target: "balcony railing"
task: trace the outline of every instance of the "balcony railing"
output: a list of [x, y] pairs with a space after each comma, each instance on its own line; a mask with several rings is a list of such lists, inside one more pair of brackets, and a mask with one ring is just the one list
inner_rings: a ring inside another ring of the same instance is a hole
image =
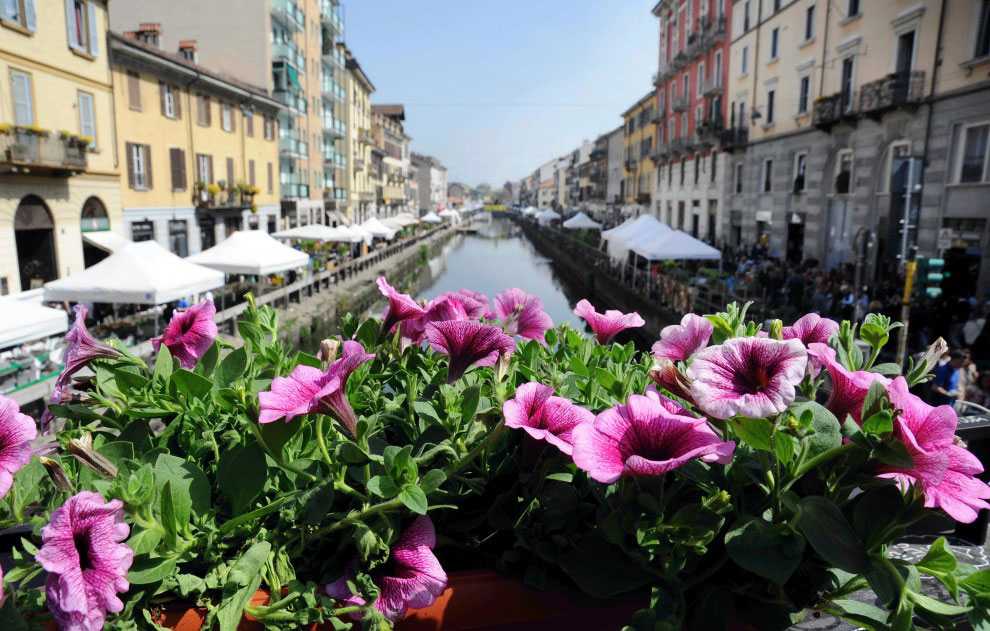
[[358, 135], [359, 141], [366, 144], [372, 145], [374, 144], [374, 140], [370, 130], [366, 128], [360, 128], [358, 131]]
[[651, 197], [652, 197], [650, 193], [639, 193], [636, 197], [636, 202], [639, 204], [649, 204], [651, 201]]
[[365, 159], [356, 157], [353, 161], [355, 171], [363, 171], [365, 167]]
[[334, 0], [321, 0], [321, 21], [325, 24], [333, 28], [337, 34], [343, 33], [343, 22], [340, 15], [340, 10], [339, 3]]
[[684, 153], [687, 151], [687, 144], [684, 138], [674, 138], [667, 143], [669, 154], [672, 155], [676, 155]]
[[731, 127], [733, 128], [723, 129], [719, 134], [721, 147], [730, 152], [734, 149], [744, 147], [748, 142], [748, 128], [742, 127]]
[[686, 94], [682, 94], [674, 97], [670, 100], [671, 110], [677, 112], [681, 112], [685, 111], [688, 107], [689, 103], [689, 98]]
[[64, 137], [53, 133], [41, 134], [16, 129], [6, 134], [0, 133], [0, 172], [15, 172], [28, 174], [69, 176], [83, 172], [87, 167], [87, 149], [84, 141], [74, 137]]
[[669, 143], [658, 142], [655, 146], [651, 155], [651, 159], [656, 163], [666, 158], [670, 153]]
[[878, 114], [894, 108], [920, 102], [924, 97], [925, 71], [911, 71], [909, 72], [893, 73], [881, 79], [863, 85], [860, 92], [859, 108], [861, 113], [867, 115]]
[[333, 119], [330, 121], [324, 120], [323, 130], [325, 134], [334, 138], [344, 138], [346, 135], [346, 125], [340, 119]]
[[285, 26], [300, 32], [304, 32], [306, 28], [305, 19], [305, 13], [294, 0], [272, 0], [272, 16], [278, 20]]
[[637, 167], [638, 161], [636, 158], [627, 158], [625, 161], [625, 166], [627, 170], [633, 170]]
[[705, 80], [702, 87], [704, 96], [711, 96], [721, 94], [723, 90], [723, 79], [721, 75], [713, 75]]
[[272, 47], [273, 60], [283, 60], [292, 65], [300, 72], [305, 72], [306, 64], [306, 59], [304, 55], [295, 44], [284, 42], [275, 42]]
[[308, 157], [308, 142], [295, 134], [290, 130], [280, 129], [280, 155], [287, 157], [300, 158], [304, 159]]
[[827, 129], [843, 120], [855, 117], [857, 100], [855, 91], [843, 92], [820, 98], [815, 101], [813, 115], [813, 123], [816, 127]]

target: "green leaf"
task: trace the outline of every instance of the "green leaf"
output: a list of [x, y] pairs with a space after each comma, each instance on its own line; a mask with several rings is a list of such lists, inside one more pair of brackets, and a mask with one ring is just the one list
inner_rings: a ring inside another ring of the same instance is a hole
[[171, 380], [179, 393], [189, 397], [201, 399], [207, 396], [213, 388], [213, 382], [203, 376], [181, 368], [172, 373]]
[[573, 481], [573, 474], [566, 472], [559, 472], [557, 473], [553, 473], [546, 476], [546, 480], [552, 480], [565, 483], [566, 484], [571, 484]]
[[771, 442], [771, 437], [773, 433], [773, 426], [769, 420], [761, 418], [735, 418], [731, 420], [732, 429], [735, 433], [742, 441], [755, 449], [765, 451], [774, 451]]
[[425, 493], [429, 494], [441, 486], [446, 479], [446, 474], [441, 469], [434, 469], [427, 472], [420, 480], [420, 486]]
[[257, 520], [280, 509], [284, 505], [295, 499], [295, 494], [286, 494], [264, 506], [247, 513], [244, 513], [225, 522], [220, 527], [220, 533], [224, 535], [231, 533], [239, 527], [243, 525]]
[[887, 619], [888, 615], [886, 611], [871, 604], [849, 599], [840, 599], [832, 601], [832, 605], [839, 607], [845, 613], [842, 617], [847, 620], [855, 623], [869, 629], [887, 629]]
[[247, 365], [247, 354], [245, 348], [241, 347], [232, 351], [226, 355], [220, 363], [216, 372], [216, 379], [220, 386], [228, 386], [243, 375]]
[[15, 491], [7, 497], [13, 502], [17, 513], [22, 513], [27, 506], [39, 500], [43, 490], [47, 490], [41, 482], [47, 477], [46, 471], [37, 458], [33, 458], [29, 464], [20, 469], [14, 477], [13, 487]]
[[129, 367], [127, 368], [120, 368], [112, 367], [111, 370], [117, 385], [121, 392], [129, 394], [139, 391], [146, 387], [148, 383], [147, 378]]
[[960, 586], [969, 593], [979, 595], [990, 596], [990, 569], [983, 569], [969, 575], [960, 582]]
[[798, 447], [798, 439], [791, 435], [780, 432], [776, 432], [772, 438], [774, 451], [779, 461], [786, 465], [790, 463], [796, 454]]
[[784, 585], [801, 563], [805, 544], [805, 540], [782, 525], [775, 526], [758, 519], [754, 519], [730, 531], [725, 536], [726, 549], [731, 559], [740, 567], [780, 585]]
[[378, 475], [380, 476], [375, 476], [368, 480], [366, 487], [370, 494], [387, 499], [394, 497], [399, 492], [399, 488], [396, 486], [391, 477]]
[[901, 366], [895, 363], [881, 363], [873, 366], [870, 371], [890, 377], [895, 377], [901, 375]]
[[128, 581], [133, 584], [144, 585], [159, 582], [174, 572], [176, 566], [176, 562], [174, 558], [161, 558], [139, 557], [133, 563], [128, 573]]
[[295, 359], [295, 365], [305, 365], [323, 370], [323, 364], [319, 358], [303, 351], [297, 351]]
[[584, 593], [596, 598], [607, 598], [632, 591], [652, 582], [652, 577], [641, 569], [622, 549], [605, 540], [600, 531], [593, 531], [583, 536], [576, 544], [574, 549], [561, 556], [559, 563], [561, 567], [575, 582]]
[[869, 561], [864, 547], [858, 536], [837, 506], [828, 499], [818, 496], [807, 496], [799, 502], [800, 514], [797, 524], [798, 529], [803, 533], [814, 550], [829, 564], [849, 572], [862, 573], [869, 567]]
[[875, 545], [882, 542], [872, 540], [876, 537], [883, 536], [888, 526], [895, 521], [904, 504], [904, 500], [900, 490], [895, 484], [885, 484], [867, 490], [855, 500], [852, 521], [854, 528], [869, 549], [873, 549]]
[[918, 592], [911, 590], [907, 590], [907, 597], [914, 602], [916, 606], [924, 610], [938, 615], [947, 616], [956, 616], [964, 614], [970, 611], [973, 607], [956, 605], [940, 601]]
[[865, 420], [862, 425], [862, 429], [864, 433], [874, 435], [882, 435], [891, 433], [893, 430], [893, 418], [890, 411], [886, 410], [882, 410], [875, 413]]
[[309, 494], [302, 511], [301, 517], [304, 525], [319, 525], [330, 511], [332, 507], [335, 494], [332, 484], [325, 484], [314, 492]]
[[147, 554], [155, 551], [161, 539], [163, 534], [161, 529], [156, 528], [143, 529], [133, 533], [127, 541], [127, 545], [133, 550], [135, 555]]
[[799, 417], [810, 412], [812, 417], [811, 424], [812, 433], [801, 440], [805, 446], [804, 458], [811, 458], [819, 454], [840, 446], [842, 442], [841, 427], [834, 414], [816, 402], [804, 402], [792, 406], [791, 411]]
[[174, 491], [171, 481], [166, 481], [161, 492], [161, 523], [163, 527], [166, 546], [171, 549], [175, 549], [178, 544], [178, 536], [180, 525], [188, 522], [190, 502], [187, 495], [182, 495], [180, 491]]
[[227, 580], [223, 590], [223, 600], [217, 611], [217, 620], [221, 631], [235, 631], [240, 623], [245, 608], [249, 602], [251, 597], [261, 584], [262, 578], [262, 572], [271, 552], [271, 544], [265, 541], [256, 543], [243, 554], [232, 566], [227, 576]]
[[220, 351], [218, 342], [214, 342], [200, 359], [195, 368], [196, 372], [205, 376], [210, 376], [215, 369], [219, 359], [219, 355]]
[[572, 372], [582, 377], [588, 377], [590, 373], [586, 365], [581, 360], [577, 355], [571, 357], [569, 364], [569, 367]]
[[471, 422], [474, 418], [477, 411], [480, 398], [480, 388], [477, 386], [470, 386], [464, 390], [461, 396], [461, 407], [460, 405], [462, 423], [466, 424]]
[[953, 573], [956, 569], [958, 564], [954, 555], [947, 547], [947, 542], [945, 537], [939, 537], [936, 541], [932, 543], [924, 557], [915, 564], [919, 571], [933, 575], [946, 574]]
[[217, 475], [217, 481], [220, 491], [230, 501], [234, 514], [238, 514], [251, 507], [252, 502], [264, 489], [268, 474], [268, 467], [265, 452], [255, 443], [251, 443], [227, 452], [222, 456]]
[[594, 372], [596, 380], [600, 383], [602, 387], [608, 390], [612, 388], [616, 382], [616, 378], [612, 373], [605, 369], [600, 367], [596, 367]]
[[193, 513], [198, 514], [204, 514], [209, 511], [211, 498], [210, 483], [207, 477], [196, 464], [177, 457], [166, 454], [159, 454], [155, 462], [154, 467], [156, 485], [161, 489], [167, 481], [172, 481], [173, 498], [178, 497], [186, 498]]
[[285, 445], [290, 442], [301, 429], [304, 424], [300, 422], [285, 423], [285, 422], [266, 423], [260, 427], [261, 434], [265, 442], [273, 452], [284, 457]]
[[882, 463], [895, 468], [909, 469], [913, 467], [913, 460], [903, 443], [898, 440], [892, 440], [888, 439], [881, 444], [874, 452], [875, 458]]
[[886, 391], [886, 387], [879, 379], [871, 384], [863, 401], [861, 418], [866, 419], [872, 416], [883, 409], [887, 396]]
[[157, 354], [153, 374], [153, 379], [161, 381], [166, 384], [173, 371], [173, 360], [169, 349], [162, 343]]
[[399, 500], [408, 508], [413, 512], [421, 515], [425, 515], [428, 509], [428, 501], [426, 495], [420, 487], [411, 484], [402, 488], [399, 494]]
[[29, 625], [20, 612], [17, 609], [13, 598], [8, 596], [0, 607], [0, 629], [7, 631], [29, 631]]
[[434, 406], [429, 401], [416, 401], [413, 405], [414, 409], [418, 415], [427, 417], [437, 423], [441, 423], [440, 418]]

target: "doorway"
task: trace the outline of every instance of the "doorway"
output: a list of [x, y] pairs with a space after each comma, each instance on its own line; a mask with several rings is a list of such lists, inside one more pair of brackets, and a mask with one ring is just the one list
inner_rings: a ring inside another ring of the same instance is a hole
[[[102, 202], [97, 197], [90, 197], [85, 202], [82, 209], [80, 225], [82, 233], [108, 231], [110, 227], [108, 215]], [[109, 253], [89, 243], [83, 238], [83, 256], [85, 269], [105, 260]]]
[[800, 263], [804, 257], [804, 248], [805, 224], [803, 214], [797, 213], [792, 213], [787, 229], [786, 260], [790, 263]]
[[21, 290], [25, 291], [42, 287], [45, 283], [58, 278], [54, 236], [54, 223], [51, 213], [42, 199], [34, 195], [30, 195], [21, 200], [15, 212], [14, 225], [17, 257], [20, 273]]

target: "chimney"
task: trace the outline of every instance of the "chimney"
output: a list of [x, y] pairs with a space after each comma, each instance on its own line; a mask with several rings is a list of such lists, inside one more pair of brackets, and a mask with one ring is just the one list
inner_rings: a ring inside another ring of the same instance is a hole
[[134, 33], [135, 38], [139, 41], [159, 48], [159, 41], [161, 33], [161, 23], [141, 23], [138, 29]]
[[187, 39], [179, 41], [178, 48], [179, 54], [185, 59], [194, 63], [198, 62], [198, 55], [197, 40], [193, 39]]

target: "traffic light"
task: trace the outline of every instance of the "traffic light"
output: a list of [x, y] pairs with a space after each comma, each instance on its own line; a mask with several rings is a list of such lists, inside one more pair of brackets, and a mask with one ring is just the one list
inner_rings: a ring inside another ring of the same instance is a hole
[[941, 282], [949, 275], [944, 270], [945, 261], [941, 258], [928, 258], [918, 257], [918, 269], [916, 285], [919, 291], [931, 298], [936, 298], [942, 294]]

